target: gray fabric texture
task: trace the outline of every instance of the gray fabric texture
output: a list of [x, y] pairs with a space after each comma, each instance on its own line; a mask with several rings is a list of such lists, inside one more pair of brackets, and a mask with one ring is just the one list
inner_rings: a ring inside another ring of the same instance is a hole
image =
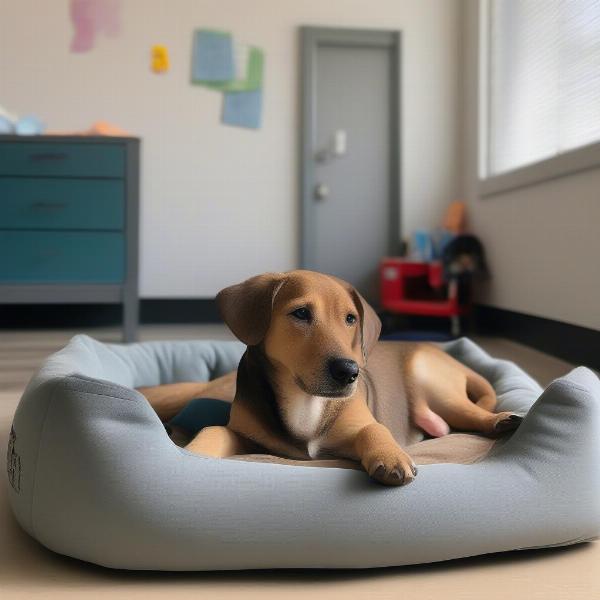
[[513, 363], [493, 359], [467, 338], [446, 344], [445, 350], [489, 379], [499, 394], [499, 409], [528, 414], [520, 428], [481, 462], [472, 465], [438, 464], [422, 466], [414, 483], [404, 488], [387, 488], [373, 483], [363, 472], [215, 459], [194, 455], [174, 445], [150, 405], [133, 387], [187, 380], [206, 380], [235, 369], [244, 347], [236, 342], [164, 342], [106, 346], [86, 336], [76, 336], [67, 347], [49, 358], [27, 387], [13, 421], [15, 438], [8, 456], [13, 468], [8, 494], [16, 517], [24, 529], [51, 550], [108, 567], [131, 569], [188, 570], [284, 568], [360, 568], [413, 564], [523, 548], [570, 544], [600, 535], [600, 381], [590, 370], [580, 367], [543, 390]]

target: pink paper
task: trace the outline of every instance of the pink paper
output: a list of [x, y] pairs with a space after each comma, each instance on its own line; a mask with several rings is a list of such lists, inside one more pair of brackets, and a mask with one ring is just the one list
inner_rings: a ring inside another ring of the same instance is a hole
[[70, 7], [70, 14], [74, 29], [74, 34], [70, 48], [72, 52], [87, 52], [94, 47], [97, 32], [102, 33], [108, 37], [117, 37], [120, 27], [119, 18], [120, 0], [71, 0]]

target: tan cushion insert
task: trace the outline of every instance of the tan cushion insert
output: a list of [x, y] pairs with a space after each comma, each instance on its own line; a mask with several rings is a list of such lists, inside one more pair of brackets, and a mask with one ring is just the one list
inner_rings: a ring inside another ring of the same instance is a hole
[[[474, 434], [458, 433], [452, 433], [441, 438], [428, 439], [409, 446], [406, 449], [417, 465], [444, 463], [471, 464], [480, 461], [490, 452], [497, 440]], [[251, 454], [232, 457], [231, 459], [254, 462], [267, 462], [280, 464], [315, 467], [330, 467], [357, 469], [363, 469], [360, 465], [354, 461], [343, 459], [295, 460], [264, 454]]]

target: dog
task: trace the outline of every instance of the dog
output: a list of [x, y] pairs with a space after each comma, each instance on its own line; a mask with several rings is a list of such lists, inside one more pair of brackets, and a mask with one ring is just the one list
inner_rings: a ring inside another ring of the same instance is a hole
[[489, 277], [489, 270], [487, 264], [484, 247], [479, 239], [472, 235], [464, 234], [456, 237], [449, 242], [445, 247], [442, 254], [442, 262], [444, 271], [444, 275], [446, 280], [456, 279], [462, 282], [469, 281], [474, 277], [482, 279]]
[[[449, 434], [450, 428], [493, 435], [517, 428], [522, 418], [510, 412], [493, 413], [497, 400], [490, 382], [430, 343], [378, 342], [382, 323], [373, 309], [351, 285], [333, 276], [302, 270], [279, 273], [267, 273], [221, 290], [216, 299], [226, 324], [247, 347], [239, 363], [228, 425], [203, 428], [185, 448], [198, 454], [221, 457], [252, 453], [268, 453], [301, 460], [329, 457], [344, 458], [359, 462], [372, 479], [386, 485], [405, 485], [414, 480], [418, 469], [403, 447], [421, 440], [426, 436], [439, 437]], [[190, 400], [204, 394], [227, 399], [233, 394], [233, 374], [207, 384], [184, 383], [140, 389], [165, 421], [178, 412]], [[381, 421], [394, 422], [395, 436]]]

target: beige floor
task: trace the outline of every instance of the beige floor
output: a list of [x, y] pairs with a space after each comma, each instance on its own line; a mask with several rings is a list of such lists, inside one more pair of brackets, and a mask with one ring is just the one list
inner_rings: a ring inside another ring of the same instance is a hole
[[[424, 566], [356, 571], [283, 571], [179, 574], [112, 571], [56, 555], [46, 550], [22, 532], [10, 514], [4, 490], [6, 486], [0, 485], [0, 599], [7, 600], [38, 598], [94, 598], [127, 599], [167, 597], [171, 599], [188, 598], [314, 598], [394, 598], [484, 600], [501, 599], [548, 600], [592, 600], [600, 597], [600, 542], [559, 549], [509, 553]], [[0, 448], [5, 448], [7, 434], [15, 407], [23, 387], [33, 371], [46, 355], [62, 346], [74, 332], [0, 332]], [[478, 339], [491, 354], [516, 361], [544, 384], [569, 370], [569, 364], [514, 343], [499, 339]], [[141, 339], [229, 339], [229, 334], [220, 326], [143, 327]], [[89, 332], [104, 341], [118, 341], [117, 330], [103, 329]]]

